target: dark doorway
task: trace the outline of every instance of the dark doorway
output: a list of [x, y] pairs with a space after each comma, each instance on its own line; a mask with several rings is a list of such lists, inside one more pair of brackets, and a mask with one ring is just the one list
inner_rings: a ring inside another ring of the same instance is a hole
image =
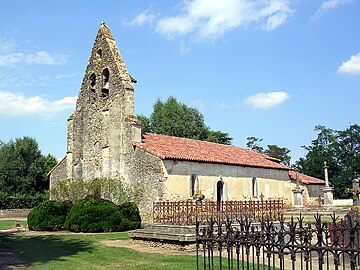
[[218, 181], [217, 184], [217, 200], [218, 202], [222, 201], [223, 193], [223, 183], [222, 181]]

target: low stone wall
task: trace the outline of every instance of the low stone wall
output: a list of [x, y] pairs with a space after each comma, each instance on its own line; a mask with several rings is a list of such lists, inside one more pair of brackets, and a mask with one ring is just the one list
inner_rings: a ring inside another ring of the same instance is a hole
[[0, 218], [26, 218], [28, 214], [32, 209], [2, 209], [4, 210], [0, 210]]

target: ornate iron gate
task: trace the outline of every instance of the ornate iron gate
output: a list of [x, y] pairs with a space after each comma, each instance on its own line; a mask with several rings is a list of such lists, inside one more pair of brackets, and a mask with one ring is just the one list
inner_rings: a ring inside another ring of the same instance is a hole
[[244, 270], [257, 269], [299, 269], [314, 270], [333, 269], [352, 270], [359, 269], [360, 255], [359, 231], [360, 233], [359, 220], [355, 221], [350, 214], [345, 219], [338, 221], [333, 214], [331, 223], [323, 223], [319, 214], [315, 218], [315, 224], [304, 223], [302, 217], [287, 222], [281, 221], [273, 221], [269, 219], [263, 219], [258, 222], [254, 222], [247, 218], [243, 218], [236, 221], [210, 220], [206, 225], [202, 225], [200, 221], [197, 222], [196, 230], [197, 240], [196, 244], [197, 262], [197, 269], [240, 269]]

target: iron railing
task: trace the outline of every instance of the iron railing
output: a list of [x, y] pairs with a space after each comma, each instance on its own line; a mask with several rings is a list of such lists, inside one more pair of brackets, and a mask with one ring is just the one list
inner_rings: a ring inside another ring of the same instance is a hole
[[196, 231], [196, 243], [197, 269], [242, 269], [251, 270], [268, 269], [293, 270], [297, 269], [316, 270], [330, 269], [341, 270], [352, 270], [359, 269], [360, 251], [360, 243], [359, 239], [360, 225], [359, 220], [354, 220], [351, 215], [347, 215], [345, 219], [338, 221], [333, 214], [331, 223], [322, 223], [320, 215], [316, 215], [314, 224], [304, 223], [302, 217], [295, 219], [293, 218], [288, 222], [265, 219], [255, 222], [245, 217], [236, 221], [210, 220], [206, 226], [202, 225], [200, 221], [197, 222]]
[[159, 224], [180, 225], [195, 225], [196, 221], [196, 215], [204, 224], [213, 219], [220, 220], [237, 220], [246, 217], [253, 220], [256, 219], [265, 218], [275, 220], [282, 219], [284, 203], [282, 199], [268, 199], [266, 200], [261, 199], [257, 200], [231, 201], [223, 201], [219, 202], [209, 201], [198, 202], [193, 200], [179, 201], [175, 201], [153, 202], [153, 223]]

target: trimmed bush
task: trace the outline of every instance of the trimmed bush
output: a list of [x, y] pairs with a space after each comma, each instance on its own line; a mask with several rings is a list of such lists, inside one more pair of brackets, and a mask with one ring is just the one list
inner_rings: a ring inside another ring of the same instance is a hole
[[68, 211], [69, 206], [65, 203], [61, 203], [56, 201], [49, 201], [49, 200], [41, 203], [37, 206], [28, 214], [27, 221], [30, 230], [41, 231], [55, 231], [63, 229], [66, 218]]
[[141, 227], [141, 217], [139, 213], [139, 210], [136, 204], [132, 202], [128, 202], [123, 204], [119, 207], [121, 215], [126, 218], [126, 226], [128, 230], [130, 230], [137, 229]]
[[123, 231], [128, 229], [128, 222], [126, 218], [122, 215], [118, 206], [111, 202], [103, 199], [84, 199], [76, 201], [72, 208], [67, 216], [65, 224], [65, 228], [71, 231], [78, 232], [100, 232]]

